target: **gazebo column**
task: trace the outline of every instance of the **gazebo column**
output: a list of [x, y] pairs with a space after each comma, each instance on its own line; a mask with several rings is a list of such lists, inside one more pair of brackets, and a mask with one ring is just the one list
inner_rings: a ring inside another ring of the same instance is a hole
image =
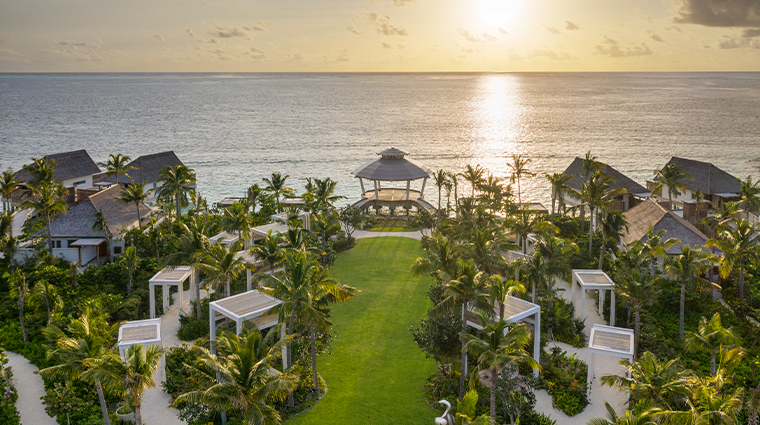
[[409, 201], [410, 195], [410, 180], [407, 180], [406, 189], [406, 200]]
[[615, 292], [611, 288], [610, 293], [611, 291], [610, 300], [610, 326], [615, 326], [615, 307], [616, 309], [615, 300]]
[[365, 192], [365, 188], [363, 182], [363, 178], [359, 177], [360, 186], [361, 188], [362, 194], [363, 196]]
[[153, 283], [149, 283], [149, 287], [150, 297], [149, 296], [150, 302], [150, 317], [151, 319], [155, 318], [155, 286]]
[[426, 176], [423, 180], [422, 187], [420, 193], [420, 199], [424, 199], [424, 192], [426, 184], [426, 183], [428, 179]]
[[[540, 354], [541, 348], [540, 344], [541, 336], [541, 314], [540, 309], [535, 313], [534, 334], [534, 352], [533, 354], [534, 360], [538, 365], [540, 362]], [[539, 373], [539, 368], [534, 368], [533, 372], [534, 376], [538, 377]]]
[[372, 181], [374, 182], [375, 201], [376, 203], [378, 200], [379, 195], [378, 193], [378, 189], [379, 185], [377, 180]]

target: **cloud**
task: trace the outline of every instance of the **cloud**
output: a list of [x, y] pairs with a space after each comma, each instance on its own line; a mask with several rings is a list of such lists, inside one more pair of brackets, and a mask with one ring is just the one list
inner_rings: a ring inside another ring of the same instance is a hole
[[396, 27], [390, 24], [390, 17], [386, 15], [381, 15], [375, 12], [364, 12], [365, 17], [368, 21], [374, 25], [378, 33], [383, 35], [390, 36], [395, 35], [404, 36], [408, 36], [407, 30], [402, 27]]
[[653, 53], [644, 42], [640, 46], [632, 44], [623, 48], [621, 48], [620, 44], [615, 40], [605, 36], [602, 44], [596, 45], [594, 50], [599, 54], [615, 58], [626, 57], [635, 57], [652, 55]]
[[4, 34], [0, 34], [0, 44], [7, 43], [12, 43], [14, 42], [14, 38], [10, 36], [8, 36]]
[[72, 40], [62, 40], [57, 42], [57, 44], [61, 46], [74, 47], [90, 47], [95, 48], [100, 47], [99, 44], [93, 44], [85, 42], [76, 42]]
[[510, 33], [504, 29], [500, 27], [499, 26], [498, 31], [499, 33], [503, 35], [507, 35]]
[[25, 58], [23, 54], [17, 51], [10, 49], [0, 49], [0, 61], [26, 62], [29, 62]]
[[393, 0], [393, 4], [396, 6], [403, 7], [419, 1], [421, 0]]
[[393, 46], [387, 43], [383, 42], [382, 45], [383, 48], [386, 49], [393, 49]]
[[536, 58], [541, 58], [553, 60], [568, 60], [575, 59], [575, 57], [564, 51], [556, 52], [552, 50], [548, 49], [536, 49], [528, 52], [528, 56]]
[[289, 62], [300, 62], [305, 60], [305, 57], [303, 53], [299, 52], [296, 52], [292, 53], [286, 53], [287, 57], [286, 61]]
[[547, 27], [545, 26], [548, 31], [553, 34], [560, 34], [560, 30], [555, 27]]
[[747, 38], [743, 38], [739, 39], [726, 37], [724, 40], [719, 43], [718, 47], [721, 49], [760, 49], [760, 40], [752, 40]]
[[752, 38], [760, 36], [760, 29], [747, 29], [743, 31], [742, 37], [748, 38]]
[[480, 53], [481, 51], [482, 50], [475, 48], [469, 48], [461, 47], [461, 51], [464, 53], [471, 53], [469, 54]]
[[756, 0], [678, 0], [680, 8], [677, 12], [678, 16], [673, 21], [680, 23], [694, 24], [712, 27], [760, 27], [760, 1]]
[[358, 30], [354, 24], [350, 24], [346, 29], [356, 35], [364, 34], [365, 33], [359, 30]]
[[243, 27], [227, 26], [219, 25], [215, 20], [211, 24], [203, 23], [207, 28], [208, 34], [214, 37], [223, 38], [234, 38], [238, 37], [250, 40], [251, 36], [247, 33], [251, 28], [247, 27]]
[[674, 31], [682, 34], [683, 32], [680, 27], [674, 26], [670, 26], [663, 28], [668, 31]]
[[157, 33], [151, 37], [163, 42], [166, 41], [164, 36], [162, 34], [158, 33]]
[[250, 47], [250, 49], [244, 53], [246, 54], [245, 55], [253, 59], [258, 61], [267, 60], [269, 59], [265, 51], [261, 49], [254, 46], [255, 47]]
[[218, 44], [218, 41], [215, 39], [205, 39], [197, 35], [193, 32], [191, 28], [187, 27], [189, 28], [186, 28], [186, 33], [196, 41], [200, 43]]
[[570, 21], [566, 21], [565, 31], [566, 30], [579, 30], [580, 28], [578, 25]]
[[653, 40], [657, 42], [665, 42], [665, 41], [661, 36], [654, 33], [653, 31], [649, 30], [647, 32], [652, 40]]
[[469, 31], [462, 28], [458, 28], [457, 31], [459, 35], [463, 37], [467, 40], [471, 42], [475, 42], [479, 43], [484, 42], [489, 42], [498, 40], [498, 38], [492, 35], [487, 32], [485, 32], [480, 36], [470, 33]]
[[349, 50], [345, 48], [341, 49], [337, 49], [337, 53], [335, 58], [335, 62], [348, 62], [352, 60], [353, 56]]

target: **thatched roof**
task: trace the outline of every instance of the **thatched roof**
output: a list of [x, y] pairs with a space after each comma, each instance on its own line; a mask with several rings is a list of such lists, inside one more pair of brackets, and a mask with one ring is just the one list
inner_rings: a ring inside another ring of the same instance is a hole
[[736, 194], [740, 193], [741, 181], [735, 177], [720, 169], [710, 163], [676, 157], [672, 157], [667, 165], [674, 164], [678, 165], [687, 173], [691, 175], [694, 179], [693, 181], [687, 179], [682, 182], [693, 191], [699, 190], [706, 195], [731, 193]]
[[395, 148], [390, 148], [380, 152], [381, 158], [364, 163], [352, 172], [356, 177], [365, 178], [370, 180], [389, 181], [401, 181], [414, 180], [429, 177], [434, 173], [428, 167], [414, 160], [405, 157], [407, 153]]
[[[56, 238], [82, 238], [103, 237], [103, 233], [92, 229], [97, 211], [102, 211], [111, 235], [118, 235], [124, 227], [130, 227], [137, 224], [137, 212], [134, 204], [125, 204], [115, 198], [120, 195], [122, 186], [113, 186], [105, 190], [95, 193], [72, 208], [65, 214], [51, 222], [51, 237]], [[151, 211], [145, 204], [140, 204], [140, 213], [144, 219]]]
[[[625, 215], [628, 222], [628, 231], [623, 238], [623, 243], [627, 245], [635, 240], [646, 241], [650, 223], [655, 231], [666, 230], [665, 239], [672, 238], [677, 238], [684, 244], [694, 248], [704, 247], [708, 238], [704, 234], [691, 224], [671, 211], [668, 210], [650, 198], [630, 209]], [[668, 254], [678, 254], [681, 250], [677, 243], [668, 250]]]
[[[616, 181], [609, 186], [612, 190], [623, 188], [628, 194], [648, 193], [648, 190], [643, 186], [606, 164], [600, 163], [602, 167], [600, 171], [607, 176], [611, 177]], [[583, 173], [583, 158], [576, 157], [564, 173], [574, 177], [568, 184], [572, 189], [580, 190], [584, 182]]]
[[[89, 155], [86, 150], [82, 150], [46, 155], [44, 158], [48, 161], [55, 161], [54, 165], [53, 178], [60, 181], [82, 177], [100, 173], [101, 171]], [[22, 170], [18, 171], [18, 175], [24, 183], [31, 179], [31, 175]]]
[[[134, 180], [134, 183], [151, 183], [157, 181], [159, 177], [159, 173], [163, 168], [179, 165], [184, 165], [173, 151], [164, 152], [141, 156], [134, 160], [128, 164], [138, 168], [134, 170], [129, 170], [126, 174]], [[115, 176], [109, 176], [100, 181], [107, 182], [116, 182]], [[131, 182], [127, 179], [123, 179], [120, 176], [120, 183], [127, 181]]]

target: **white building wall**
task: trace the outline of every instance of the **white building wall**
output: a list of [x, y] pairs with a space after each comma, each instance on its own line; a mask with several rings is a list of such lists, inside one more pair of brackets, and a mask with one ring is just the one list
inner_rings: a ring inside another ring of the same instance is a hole
[[[63, 180], [64, 187], [69, 188], [75, 186], [79, 188], [91, 188], [93, 185], [93, 175], [86, 175], [88, 176], [83, 176], [71, 179]], [[78, 182], [79, 184], [74, 185]]]

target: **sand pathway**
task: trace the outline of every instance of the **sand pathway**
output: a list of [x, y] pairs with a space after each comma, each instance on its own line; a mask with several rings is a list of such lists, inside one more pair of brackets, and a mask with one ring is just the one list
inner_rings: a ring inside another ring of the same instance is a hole
[[45, 395], [45, 390], [42, 377], [33, 372], [39, 369], [29, 362], [24, 356], [10, 352], [6, 352], [9, 360], [8, 366], [12, 367], [14, 384], [18, 392], [18, 400], [15, 405], [19, 411], [22, 425], [56, 425], [57, 423], [55, 419], [48, 416], [42, 403], [41, 397]]

